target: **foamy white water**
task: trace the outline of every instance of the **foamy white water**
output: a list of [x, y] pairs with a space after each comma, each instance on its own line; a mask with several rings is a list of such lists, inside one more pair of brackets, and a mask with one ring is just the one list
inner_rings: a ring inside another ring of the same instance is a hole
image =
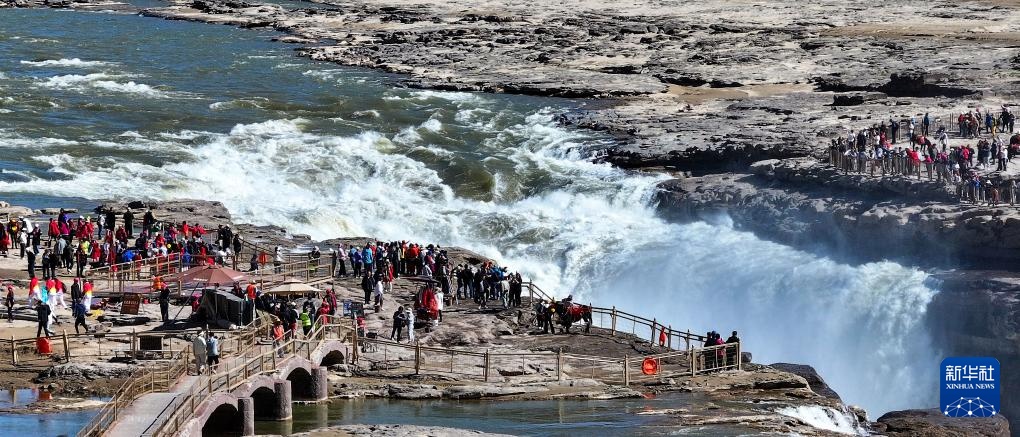
[[23, 60], [19, 62], [22, 64], [38, 67], [76, 67], [80, 68], [87, 67], [100, 67], [113, 65], [113, 63], [102, 61], [86, 61], [79, 58], [63, 58], [59, 59], [54, 59], [38, 61], [31, 61]]
[[779, 414], [795, 418], [813, 427], [842, 434], [849, 435], [867, 436], [869, 433], [859, 425], [853, 417], [847, 412], [841, 412], [828, 407], [814, 406], [785, 407], [778, 410]]
[[[159, 166], [113, 158], [84, 158], [61, 154], [36, 157], [67, 179], [0, 183], [0, 190], [105, 198], [124, 194], [161, 199], [183, 197], [220, 200], [241, 220], [278, 225], [322, 239], [342, 235], [371, 235], [386, 239], [414, 239], [468, 247], [501, 260], [558, 295], [621, 307], [694, 332], [738, 330], [758, 363], [781, 361], [812, 364], [848, 402], [860, 404], [876, 414], [892, 409], [921, 406], [932, 400], [935, 357], [921, 322], [934, 291], [924, 285], [925, 273], [888, 262], [852, 266], [769, 242], [721, 223], [669, 224], [658, 218], [649, 202], [659, 176], [635, 175], [582, 159], [583, 136], [557, 127], [548, 113], [538, 113], [499, 134], [521, 140], [509, 142], [505, 154], [519, 173], [543, 173], [556, 188], [528, 196], [499, 178], [493, 183], [493, 202], [459, 198], [434, 170], [408, 156], [388, 153], [398, 141], [446, 152], [422, 140], [423, 133], [440, 134], [443, 123], [431, 118], [390, 138], [371, 130], [348, 138], [305, 132], [306, 120], [298, 118], [237, 125], [228, 133], [178, 131], [153, 140], [127, 134], [122, 142], [93, 141], [92, 147], [158, 150], [162, 155], [187, 157], [182, 161]], [[482, 130], [490, 121], [469, 105], [481, 97], [456, 93], [419, 92], [412, 99], [446, 99], [466, 107], [457, 115]]]
[[51, 88], [58, 88], [80, 90], [85, 90], [92, 88], [121, 93], [134, 94], [154, 98], [164, 98], [171, 97], [172, 93], [164, 91], [143, 83], [136, 83], [135, 81], [119, 82], [112, 79], [123, 78], [124, 75], [105, 73], [93, 73], [85, 75], [73, 74], [63, 75], [51, 77], [39, 82], [39, 86]]

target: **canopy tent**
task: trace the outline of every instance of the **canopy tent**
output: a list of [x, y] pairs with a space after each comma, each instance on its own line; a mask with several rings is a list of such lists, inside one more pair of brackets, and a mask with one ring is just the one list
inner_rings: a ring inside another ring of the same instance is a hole
[[247, 276], [243, 273], [223, 266], [198, 266], [171, 276], [173, 281], [179, 281], [185, 284], [211, 284], [218, 283], [224, 285], [244, 280]]
[[286, 280], [281, 284], [265, 292], [272, 294], [282, 294], [286, 295], [299, 294], [304, 294], [318, 292], [320, 291], [316, 288], [296, 279], [291, 278]]

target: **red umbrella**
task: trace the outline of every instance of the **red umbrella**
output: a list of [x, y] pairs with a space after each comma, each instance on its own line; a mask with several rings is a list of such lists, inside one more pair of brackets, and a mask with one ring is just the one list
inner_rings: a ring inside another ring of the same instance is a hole
[[247, 277], [244, 273], [222, 266], [198, 266], [175, 275], [173, 280], [180, 281], [185, 284], [197, 283], [208, 284], [216, 283], [225, 284], [230, 284], [234, 282], [241, 281]]

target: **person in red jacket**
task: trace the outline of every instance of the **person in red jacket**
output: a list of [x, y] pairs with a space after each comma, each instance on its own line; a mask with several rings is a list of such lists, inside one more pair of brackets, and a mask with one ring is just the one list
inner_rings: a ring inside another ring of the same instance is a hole
[[51, 218], [48, 225], [48, 234], [50, 238], [50, 241], [55, 241], [60, 235], [59, 225], [54, 218]]

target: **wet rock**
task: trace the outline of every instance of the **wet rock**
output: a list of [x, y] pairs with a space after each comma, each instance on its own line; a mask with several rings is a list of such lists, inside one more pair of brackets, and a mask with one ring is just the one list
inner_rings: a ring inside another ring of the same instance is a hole
[[438, 399], [444, 394], [434, 386], [414, 385], [406, 385], [390, 384], [385, 387], [390, 397], [402, 399]]
[[988, 418], [952, 418], [944, 416], [938, 409], [926, 409], [924, 410], [910, 410], [889, 412], [879, 418], [873, 425], [874, 429], [881, 434], [895, 437], [904, 436], [928, 436], [932, 437], [969, 436], [1006, 437], [1010, 435], [1010, 430], [1007, 418], [1001, 415]]
[[148, 208], [152, 209], [154, 217], [160, 221], [175, 223], [187, 221], [191, 224], [199, 223], [208, 231], [215, 232], [217, 225], [232, 225], [231, 214], [221, 202], [190, 199], [177, 199], [165, 201], [144, 201], [140, 200], [126, 201], [105, 201], [94, 210], [99, 214], [105, 214], [111, 211], [117, 214], [118, 224], [120, 224], [124, 212], [129, 209], [133, 211], [136, 225], [140, 226], [145, 212]]
[[454, 399], [478, 399], [492, 397], [523, 394], [539, 390], [539, 388], [511, 387], [483, 385], [464, 385], [462, 386], [454, 386], [444, 389], [442, 393], [443, 397]]
[[937, 96], [948, 97], [959, 97], [976, 94], [976, 91], [960, 87], [939, 85], [935, 83], [937, 75], [924, 71], [916, 70], [904, 72], [893, 73], [887, 83], [880, 87], [880, 90], [891, 96], [900, 97], [933, 97]]
[[114, 363], [72, 363], [74, 362], [52, 366], [39, 374], [40, 378], [82, 378], [92, 380], [110, 378], [121, 378], [130, 376], [136, 367], [128, 364]]
[[36, 214], [31, 208], [20, 206], [9, 206], [0, 206], [0, 215], [8, 215], [13, 218], [24, 217], [29, 217]]
[[814, 368], [808, 365], [784, 363], [775, 363], [768, 366], [770, 367], [792, 373], [805, 379], [811, 390], [818, 394], [842, 403], [840, 396], [826, 384], [824, 380], [817, 372]]
[[135, 326], [146, 325], [152, 321], [151, 317], [145, 316], [126, 315], [114, 314], [104, 314], [96, 319], [100, 322], [110, 323], [114, 326]]
[[884, 93], [870, 93], [859, 92], [855, 93], [839, 94], [833, 96], [833, 106], [852, 106], [861, 105], [867, 102], [875, 101], [883, 99], [886, 97]]

